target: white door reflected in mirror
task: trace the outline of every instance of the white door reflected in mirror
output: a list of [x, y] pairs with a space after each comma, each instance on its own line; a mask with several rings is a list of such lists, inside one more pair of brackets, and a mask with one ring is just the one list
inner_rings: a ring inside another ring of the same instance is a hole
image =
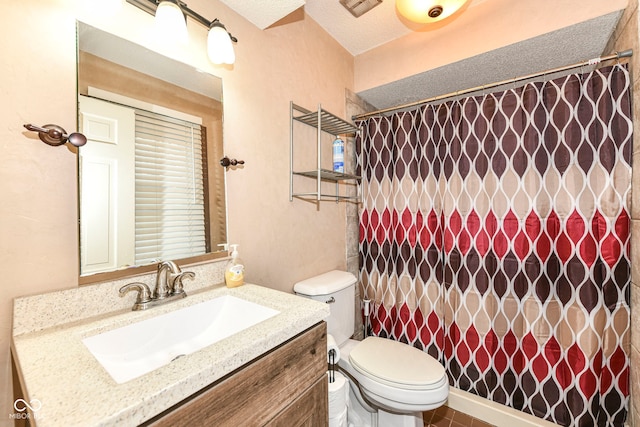
[[79, 100], [81, 130], [88, 139], [88, 143], [79, 150], [80, 201], [81, 229], [81, 271], [86, 274], [113, 270], [121, 267], [135, 265], [135, 144], [135, 116], [134, 109], [80, 95]]

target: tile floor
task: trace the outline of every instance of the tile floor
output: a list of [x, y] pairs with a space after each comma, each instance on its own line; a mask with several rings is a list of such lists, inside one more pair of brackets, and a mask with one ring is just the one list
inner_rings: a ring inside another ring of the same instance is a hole
[[464, 413], [452, 409], [446, 406], [441, 407], [424, 413], [423, 417], [424, 419], [424, 427], [495, 427], [490, 424], [472, 417]]

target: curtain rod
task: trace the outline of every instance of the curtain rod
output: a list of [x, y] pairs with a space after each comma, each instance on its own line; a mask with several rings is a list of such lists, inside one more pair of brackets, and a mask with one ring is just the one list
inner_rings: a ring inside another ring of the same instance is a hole
[[631, 57], [634, 52], [630, 49], [600, 57], [574, 64], [556, 68], [523, 76], [462, 90], [417, 101], [401, 105], [352, 116], [352, 120], [357, 120], [366, 118], [377, 115], [401, 110], [435, 101], [453, 97], [500, 86], [524, 80], [530, 79], [571, 69], [586, 66], [596, 65], [602, 62], [622, 58]]

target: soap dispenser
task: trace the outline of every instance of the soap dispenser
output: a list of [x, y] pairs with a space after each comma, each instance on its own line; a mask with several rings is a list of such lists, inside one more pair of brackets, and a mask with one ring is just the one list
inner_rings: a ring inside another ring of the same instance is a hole
[[239, 256], [237, 248], [238, 248], [238, 244], [233, 244], [229, 246], [232, 248], [231, 260], [227, 264], [225, 271], [225, 282], [227, 287], [232, 288], [240, 286], [244, 283], [244, 266], [242, 261]]

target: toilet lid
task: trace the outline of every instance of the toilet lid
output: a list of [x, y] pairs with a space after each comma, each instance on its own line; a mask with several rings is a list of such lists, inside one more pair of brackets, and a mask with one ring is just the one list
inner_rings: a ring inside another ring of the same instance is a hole
[[435, 359], [426, 353], [409, 345], [387, 339], [376, 337], [368, 337], [353, 348], [349, 355], [349, 360], [354, 368], [362, 374], [370, 378], [397, 388], [425, 389], [440, 383], [445, 375], [444, 367]]

